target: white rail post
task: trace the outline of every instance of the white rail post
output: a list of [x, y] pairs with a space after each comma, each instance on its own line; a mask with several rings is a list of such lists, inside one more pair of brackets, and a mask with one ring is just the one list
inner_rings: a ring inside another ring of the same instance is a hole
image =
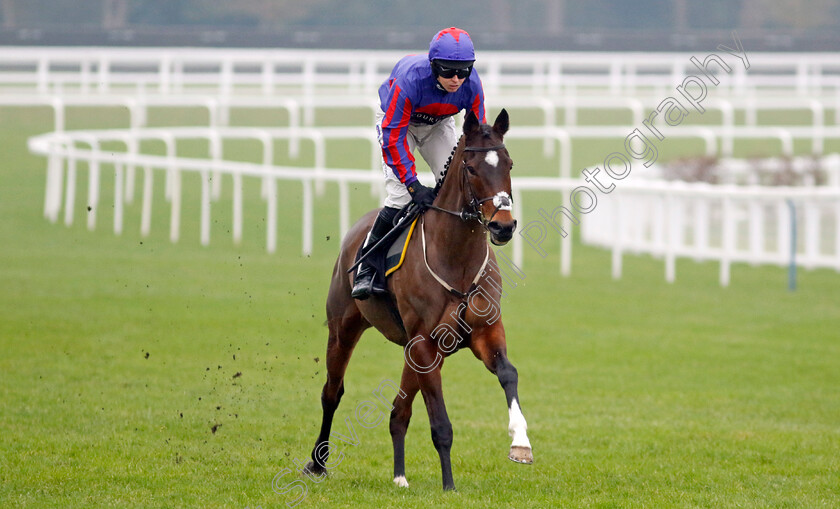
[[220, 95], [223, 97], [230, 96], [234, 89], [234, 72], [232, 60], [228, 57], [227, 57], [222, 60], [220, 71], [221, 71]]
[[749, 218], [748, 223], [750, 260], [750, 264], [754, 266], [758, 264], [764, 251], [764, 204], [756, 199], [749, 201], [748, 210]]
[[298, 134], [301, 127], [300, 116], [300, 111], [301, 107], [299, 102], [292, 99], [286, 100], [289, 117], [289, 122], [290, 136], [288, 141], [289, 145], [289, 157], [295, 159], [299, 157], [300, 149], [300, 137]]
[[205, 169], [199, 172], [201, 181], [201, 205], [200, 238], [201, 246], [208, 246], [210, 241], [211, 211], [211, 194], [212, 196], [211, 183], [212, 177], [209, 170]]
[[840, 198], [834, 202], [834, 211], [835, 215], [834, 220], [834, 224], [835, 228], [834, 231], [835, 240], [834, 251], [835, 269], [840, 273]]
[[272, 176], [265, 176], [263, 182], [263, 193], [267, 203], [266, 222], [267, 234], [266, 243], [268, 253], [275, 253], [277, 246], [277, 182]]
[[543, 138], [543, 156], [547, 158], [554, 156], [554, 140], [551, 136], [550, 131], [556, 124], [556, 107], [554, 101], [546, 98], [540, 98], [538, 102], [543, 113], [544, 120], [543, 124], [545, 132], [546, 133]]
[[[68, 155], [67, 162], [67, 178], [65, 192], [65, 213], [64, 222], [67, 227], [72, 225], [74, 217], [75, 198], [76, 186], [77, 162], [74, 157]], [[71, 149], [72, 147], [73, 141], [68, 139]]]
[[[573, 229], [569, 217], [564, 213], [562, 219], [562, 230], [568, 233], [565, 237], [561, 235], [561, 240], [560, 265], [561, 275], [567, 277], [571, 275], [572, 255], [572, 239]], [[566, 203], [565, 197], [567, 193], [566, 191], [561, 191], [560, 196], [560, 203]], [[568, 194], [571, 196], [570, 191]]]
[[312, 255], [313, 231], [313, 200], [312, 181], [306, 178], [303, 182], [303, 248], [302, 252], [306, 256]]
[[114, 162], [114, 172], [115, 176], [114, 191], [114, 215], [113, 219], [114, 223], [114, 233], [117, 235], [121, 235], [123, 228], [123, 218], [124, 200], [121, 191], [124, 187], [124, 170], [123, 163], [118, 162]]
[[170, 163], [169, 171], [170, 193], [171, 212], [170, 219], [170, 241], [175, 244], [179, 239], [180, 233], [181, 197], [182, 199], [181, 186], [182, 180], [180, 171], [175, 167], [174, 163]]
[[163, 94], [168, 94], [171, 89], [171, 69], [172, 63], [170, 54], [163, 54], [160, 60], [158, 68], [159, 79], [158, 84], [158, 91]]
[[49, 83], [50, 63], [48, 57], [42, 56], [38, 59], [37, 70], [37, 92], [40, 94], [47, 94], [49, 91]]
[[182, 180], [180, 171], [177, 166], [176, 147], [176, 141], [172, 135], [168, 133], [164, 133], [162, 137], [166, 145], [167, 171], [167, 196], [171, 203], [170, 226], [170, 240], [173, 244], [178, 241], [180, 236], [180, 225], [181, 203], [182, 196], [181, 187]]
[[613, 226], [612, 242], [613, 242], [611, 257], [611, 275], [614, 280], [621, 279], [622, 273], [622, 260], [624, 236], [623, 217], [622, 213], [624, 197], [620, 190], [613, 199], [613, 218], [612, 222]]
[[53, 109], [54, 115], [54, 128], [55, 132], [63, 132], [65, 128], [65, 102], [61, 97], [55, 96], [50, 98], [50, 102]]
[[803, 258], [803, 264], [806, 268], [811, 269], [815, 268], [820, 254], [820, 211], [818, 206], [812, 202], [806, 202], [803, 207], [804, 209], [804, 232], [805, 250]]
[[781, 264], [787, 263], [790, 247], [790, 236], [791, 232], [790, 227], [791, 222], [790, 215], [790, 211], [789, 207], [784, 199], [780, 199], [775, 203], [776, 213], [776, 254]]
[[[58, 211], [56, 207], [60, 208], [61, 194], [63, 172], [62, 167], [64, 162], [55, 155], [56, 150], [53, 145], [60, 142], [52, 140], [49, 142], [51, 148], [47, 163], [44, 205], [44, 216], [52, 222], [57, 221]], [[64, 117], [64, 112], [63, 101], [58, 98], [52, 98], [51, 103], [54, 113], [54, 119], [56, 130], [59, 133], [63, 131]]]
[[314, 171], [316, 178], [316, 192], [318, 196], [323, 196], [325, 189], [325, 178], [324, 180], [326, 164], [326, 145], [324, 137], [320, 131], [313, 131], [312, 140], [314, 144]]
[[92, 62], [87, 58], [82, 58], [79, 63], [80, 67], [80, 82], [79, 84], [81, 93], [86, 94], [90, 93], [91, 72], [91, 68]]
[[339, 224], [340, 240], [344, 239], [349, 229], [350, 217], [349, 194], [348, 183], [344, 180], [338, 181], [339, 195]]
[[210, 120], [210, 125], [227, 126], [230, 124], [230, 96], [221, 95], [217, 100], [217, 105], [216, 121]]
[[107, 94], [110, 90], [110, 61], [104, 53], [99, 55], [97, 79], [98, 85], [98, 92], [101, 94]]
[[709, 253], [709, 206], [708, 199], [704, 196], [698, 196], [694, 201], [693, 214], [694, 212], [694, 232], [695, 260], [700, 261], [705, 260]]
[[266, 96], [271, 96], [274, 92], [274, 67], [275, 63], [272, 59], [267, 59], [262, 63], [261, 82], [262, 94]]
[[556, 129], [555, 134], [560, 146], [559, 148], [560, 152], [559, 158], [560, 170], [560, 178], [571, 178], [572, 152], [572, 145], [570, 133], [565, 129]]
[[147, 164], [144, 168], [144, 176], [143, 195], [141, 217], [141, 236], [145, 238], [150, 234], [153, 196], [153, 169]]
[[665, 241], [665, 278], [668, 283], [674, 283], [676, 270], [676, 253], [680, 239], [680, 231], [682, 228], [682, 215], [679, 209], [679, 198], [670, 193], [665, 197], [665, 210], [667, 225], [667, 233]]
[[232, 191], [233, 195], [232, 205], [233, 209], [232, 215], [233, 221], [232, 234], [234, 243], [237, 245], [241, 244], [242, 238], [243, 217], [242, 208], [243, 203], [242, 184], [242, 176], [239, 172], [232, 173], [233, 185]]
[[735, 247], [736, 219], [735, 219], [733, 199], [728, 194], [723, 197], [722, 216], [722, 246], [720, 262], [720, 273], [719, 280], [721, 286], [726, 287], [730, 284], [730, 267], [734, 255]]
[[577, 122], [577, 105], [576, 96], [573, 94], [568, 94], [563, 97], [564, 119], [564, 125], [567, 127], [575, 126]]
[[219, 168], [223, 160], [223, 148], [218, 131], [214, 129], [209, 129], [208, 134], [209, 154], [211, 161], [211, 192], [211, 200], [216, 201], [220, 200], [222, 189], [222, 173]]
[[817, 100], [810, 100], [809, 105], [812, 112], [812, 125], [813, 129], [812, 136], [812, 155], [823, 154], [824, 144], [824, 129], [823, 131], [825, 113], [822, 102]]
[[266, 130], [257, 130], [256, 137], [259, 138], [263, 145], [262, 160], [262, 165], [266, 175], [262, 181], [263, 195], [267, 201], [267, 250], [271, 253], [276, 252], [277, 236], [277, 180], [271, 174], [274, 156], [273, 145], [273, 138]]
[[719, 105], [722, 117], [721, 140], [721, 156], [726, 157], [731, 157], [734, 149], [734, 142], [733, 133], [735, 113], [731, 101], [727, 100], [719, 100]]
[[[63, 183], [63, 172], [64, 160], [57, 152], [59, 151], [54, 148], [48, 157], [46, 177], [46, 186], [44, 206], [44, 216], [50, 221], [54, 223], [58, 220], [58, 216], [60, 212]], [[50, 144], [54, 147], [57, 143]]]
[[124, 190], [124, 195], [126, 203], [130, 204], [134, 203], [136, 172], [136, 167], [134, 162], [139, 152], [139, 140], [134, 136], [128, 136], [125, 140], [128, 156], [128, 162], [126, 168], [126, 174]]
[[92, 151], [89, 166], [88, 197], [88, 207], [87, 224], [88, 230], [92, 231], [95, 229], [98, 210], [100, 186], [100, 161], [99, 142], [91, 136], [90, 143]]

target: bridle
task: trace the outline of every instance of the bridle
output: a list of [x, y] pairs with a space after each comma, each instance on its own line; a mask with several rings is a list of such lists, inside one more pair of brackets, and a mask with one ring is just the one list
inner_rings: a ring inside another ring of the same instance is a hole
[[[469, 196], [467, 205], [459, 212], [446, 209], [432, 205], [428, 208], [457, 216], [463, 221], [476, 220], [481, 224], [484, 229], [489, 231], [489, 225], [499, 210], [512, 210], [512, 198], [505, 192], [500, 192], [492, 196], [478, 199], [466, 171], [466, 161], [461, 158], [462, 188], [468, 190]], [[423, 257], [424, 263], [428, 271], [439, 284], [451, 294], [464, 301], [475, 291], [489, 261], [490, 253], [489, 245], [486, 246], [486, 252], [482, 263], [466, 292], [462, 292], [456, 289], [448, 283], [433, 270], [429, 264], [426, 251], [425, 226], [424, 218], [420, 218], [420, 224]], [[505, 144], [501, 144], [487, 147], [465, 147], [461, 152], [487, 152], [505, 149]], [[483, 203], [492, 200], [496, 207], [489, 220], [485, 218], [480, 208]], [[445, 166], [444, 177], [438, 184], [435, 190], [439, 191], [448, 172], [452, 159]]]
[[[462, 187], [468, 190], [469, 195], [468, 200], [468, 204], [459, 212], [446, 209], [433, 205], [428, 208], [457, 216], [463, 221], [477, 220], [486, 230], [499, 210], [511, 210], [512, 204], [512, 198], [505, 192], [499, 192], [492, 196], [478, 199], [465, 169], [466, 162], [462, 159], [461, 161]], [[461, 152], [476, 152], [483, 153], [505, 149], [504, 143], [487, 147], [465, 147]], [[495, 208], [489, 219], [485, 218], [480, 208], [483, 203], [493, 200]], [[445, 173], [448, 173], [449, 165], [447, 165]]]

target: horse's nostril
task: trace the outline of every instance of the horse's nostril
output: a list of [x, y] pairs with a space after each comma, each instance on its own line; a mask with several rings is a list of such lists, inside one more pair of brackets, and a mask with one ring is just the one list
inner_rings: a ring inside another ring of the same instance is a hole
[[516, 220], [511, 224], [503, 225], [496, 221], [492, 221], [488, 223], [488, 228], [491, 232], [495, 233], [508, 232], [512, 232], [516, 227]]
[[496, 235], [500, 234], [504, 232], [506, 228], [499, 223], [495, 221], [492, 221], [488, 223], [488, 228], [490, 232]]

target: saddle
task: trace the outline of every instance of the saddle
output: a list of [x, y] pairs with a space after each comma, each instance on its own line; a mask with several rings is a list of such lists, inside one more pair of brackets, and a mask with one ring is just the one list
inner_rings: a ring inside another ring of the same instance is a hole
[[[367, 255], [370, 262], [376, 269], [375, 279], [385, 288], [387, 278], [401, 267], [404, 260], [409, 241], [419, 218], [417, 214], [413, 219], [405, 221], [401, 224], [397, 225], [387, 235], [393, 240], [386, 240], [384, 244], [377, 246], [375, 250], [371, 252]], [[356, 263], [367, 252], [363, 247], [360, 247], [355, 258]]]

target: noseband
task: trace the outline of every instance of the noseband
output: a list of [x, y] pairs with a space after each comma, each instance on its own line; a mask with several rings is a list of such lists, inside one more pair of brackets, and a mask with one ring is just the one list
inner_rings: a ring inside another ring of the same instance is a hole
[[[464, 221], [477, 220], [486, 229], [499, 210], [510, 210], [512, 206], [512, 198], [505, 192], [500, 192], [492, 196], [478, 199], [474, 190], [470, 182], [466, 171], [464, 171], [465, 162], [462, 158], [462, 179], [469, 194], [468, 205], [459, 212], [447, 210], [433, 205], [429, 208], [457, 216]], [[465, 147], [462, 152], [476, 152], [483, 153], [505, 149], [504, 143], [498, 145], [487, 147]], [[479, 207], [484, 203], [492, 200], [496, 207], [489, 220], [485, 218]]]

